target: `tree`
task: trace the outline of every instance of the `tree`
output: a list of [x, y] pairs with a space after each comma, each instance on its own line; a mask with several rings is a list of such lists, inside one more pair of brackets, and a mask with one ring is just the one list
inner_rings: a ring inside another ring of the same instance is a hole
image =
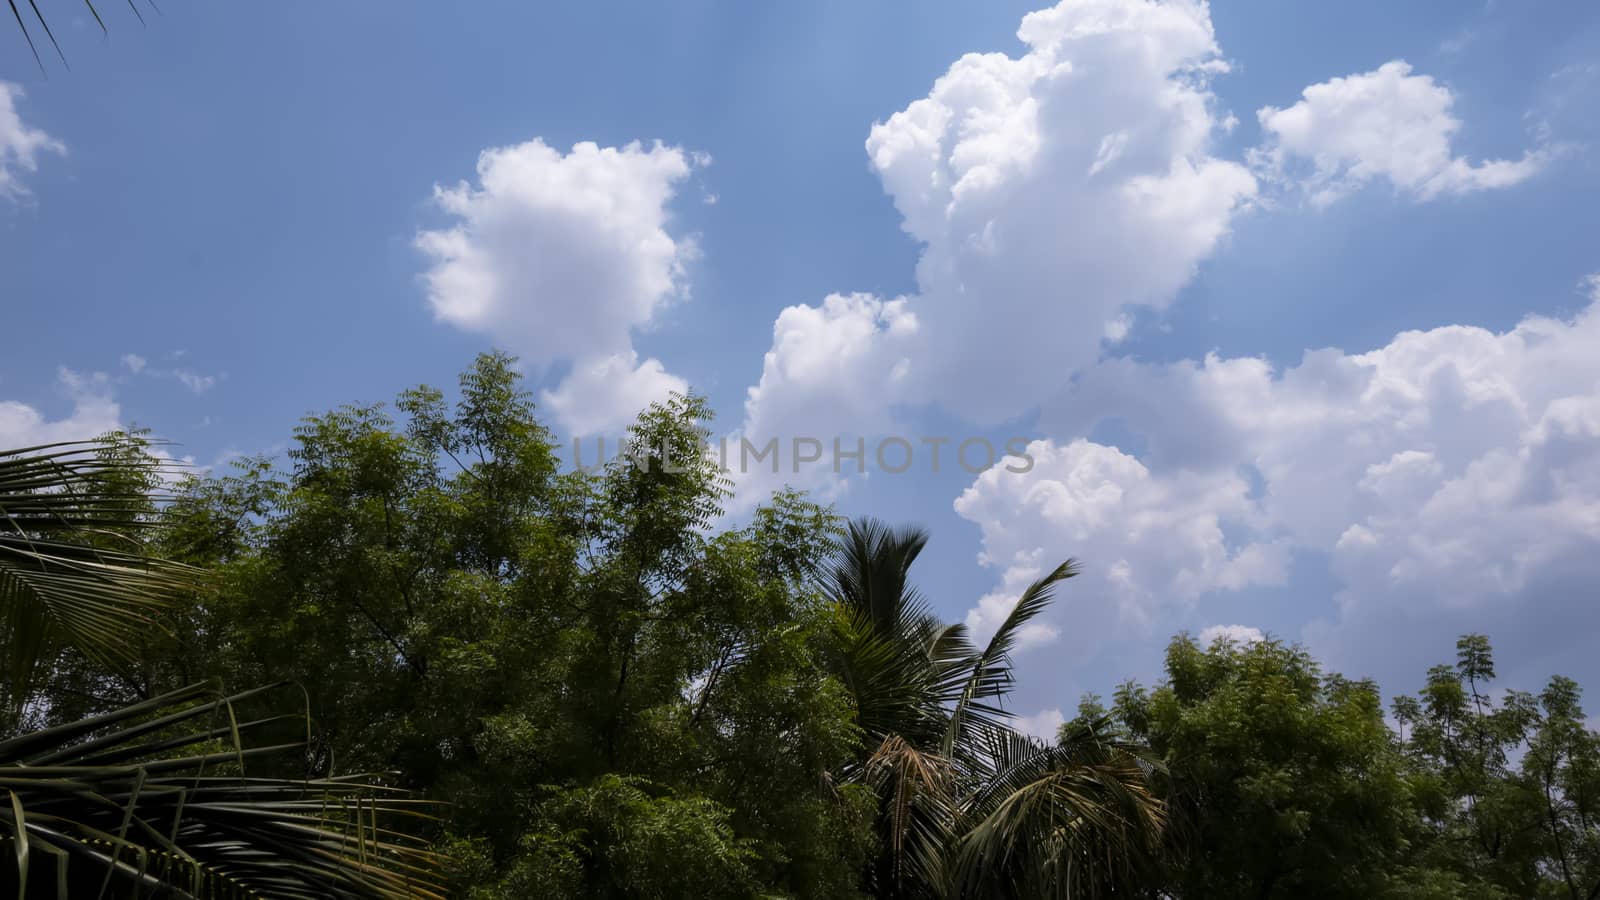
[[1492, 650], [1485, 635], [1464, 635], [1458, 642], [1456, 664], [1434, 666], [1419, 697], [1398, 696], [1393, 705], [1422, 805], [1428, 840], [1421, 851], [1428, 864], [1493, 897], [1556, 897], [1585, 900], [1600, 896], [1600, 818], [1596, 817], [1597, 762], [1600, 758], [1600, 738], [1586, 726], [1578, 684], [1566, 678], [1554, 677], [1538, 696], [1510, 690], [1497, 702], [1490, 698], [1488, 685], [1496, 676]]
[[459, 863], [454, 889], [468, 897], [852, 896], [870, 844], [870, 791], [830, 777], [860, 752], [847, 692], [824, 665], [833, 620], [811, 577], [837, 526], [830, 512], [793, 494], [778, 494], [742, 528], [715, 530], [727, 482], [700, 452], [710, 412], [698, 397], [674, 397], [643, 412], [621, 454], [599, 472], [564, 471], [509, 357], [485, 353], [463, 374], [454, 404], [429, 386], [403, 393], [395, 407], [351, 406], [307, 419], [297, 431], [288, 472], [254, 461], [228, 478], [193, 481], [176, 503], [167, 539], [178, 558], [217, 569], [217, 589], [191, 603], [178, 627], [187, 659], [157, 661], [156, 671], [213, 671], [241, 683], [286, 676], [306, 688], [314, 724], [309, 761], [317, 774], [344, 767], [396, 772], [403, 785], [450, 804], [439, 840]]
[[[1166, 873], [1151, 887], [1162, 895], [1182, 898], [1379, 897], [1390, 889], [1389, 876], [1404, 860], [1413, 820], [1401, 759], [1384, 722], [1376, 685], [1323, 672], [1305, 650], [1269, 640], [1240, 645], [1223, 638], [1204, 649], [1186, 635], [1173, 640], [1166, 653], [1166, 679], [1151, 692], [1131, 682], [1118, 689], [1112, 711], [1113, 726], [1127, 736], [1147, 744], [1169, 767], [1160, 784], [1171, 816]], [[1087, 705], [1091, 719], [1100, 713], [1092, 698]], [[1067, 728], [1085, 727], [1082, 717]]]
[[1592, 900], [1600, 895], [1600, 735], [1589, 729], [1580, 701], [1581, 689], [1574, 681], [1557, 675], [1539, 695], [1539, 719], [1521, 763], [1521, 783], [1541, 810], [1546, 880], [1542, 893], [1574, 900]]
[[890, 529], [872, 519], [849, 525], [827, 577], [827, 592], [836, 609], [838, 641], [835, 669], [854, 697], [857, 723], [866, 736], [865, 757], [849, 771], [877, 792], [880, 852], [870, 877], [876, 896], [1066, 897], [1112, 892], [1135, 876], [1140, 858], [1160, 830], [1164, 813], [1146, 789], [1145, 774], [1129, 747], [1087, 729], [1051, 747], [1008, 729], [1003, 700], [1013, 681], [1010, 657], [1018, 632], [1048, 605], [1054, 586], [1076, 572], [1069, 560], [1027, 589], [991, 639], [980, 649], [972, 644], [963, 625], [941, 624], [909, 581], [910, 568], [926, 544], [927, 534], [919, 529]]

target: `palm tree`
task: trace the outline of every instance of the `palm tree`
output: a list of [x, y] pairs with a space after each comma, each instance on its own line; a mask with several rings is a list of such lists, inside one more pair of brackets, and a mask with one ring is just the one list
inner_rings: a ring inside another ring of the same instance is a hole
[[1164, 811], [1147, 786], [1148, 762], [1092, 724], [1070, 730], [1053, 746], [1012, 731], [1003, 702], [1014, 681], [1010, 657], [1020, 631], [1046, 608], [1056, 585], [1077, 573], [1070, 559], [1028, 587], [987, 644], [977, 649], [963, 624], [942, 624], [909, 581], [910, 568], [927, 543], [927, 532], [916, 528], [893, 529], [869, 518], [848, 524], [823, 587], [835, 607], [840, 649], [834, 668], [853, 696], [868, 752], [848, 774], [874, 787], [880, 799], [879, 829], [883, 848], [871, 877], [880, 897], [1062, 897], [1124, 892], [1164, 824]]
[[[182, 898], [253, 896], [366, 898], [441, 897], [438, 858], [398, 826], [425, 815], [426, 806], [365, 777], [306, 780], [246, 777], [250, 759], [293, 753], [306, 742], [299, 735], [284, 736], [285, 718], [241, 719], [240, 704], [277, 685], [230, 696], [198, 684], [89, 718], [0, 740], [0, 885], [15, 877], [16, 896], [147, 895]], [[150, 555], [141, 539], [160, 524], [151, 514], [151, 486], [160, 482], [160, 466], [125, 438], [0, 451], [0, 649], [13, 662], [8, 721], [17, 722], [40, 665], [66, 646], [112, 668], [131, 661], [129, 647], [158, 628], [159, 618], [174, 598], [199, 586], [200, 571]], [[254, 745], [260, 735], [277, 742]]]

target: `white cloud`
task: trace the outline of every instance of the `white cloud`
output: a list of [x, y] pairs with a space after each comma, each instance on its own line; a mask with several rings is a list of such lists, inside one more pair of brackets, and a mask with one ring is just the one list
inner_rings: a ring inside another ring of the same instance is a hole
[[[1147, 492], [1210, 483], [1189, 508], [1191, 516], [1233, 517], [1326, 557], [1341, 583], [1334, 619], [1310, 631], [1330, 647], [1366, 648], [1401, 644], [1434, 631], [1483, 630], [1514, 635], [1534, 623], [1568, 622], [1562, 634], [1589, 633], [1600, 624], [1574, 595], [1600, 579], [1600, 353], [1600, 281], [1590, 304], [1569, 320], [1532, 316], [1505, 333], [1458, 325], [1401, 333], [1382, 348], [1357, 355], [1334, 349], [1307, 352], [1299, 364], [1279, 371], [1263, 360], [1216, 358], [1157, 367], [1115, 359], [1087, 373], [1055, 426], [1074, 430], [1111, 415], [1120, 418], [1148, 444], [1142, 460], [1123, 459], [1085, 470], [1080, 483], [1050, 489], [1069, 498], [1067, 514], [1043, 515], [1054, 502], [988, 474], [964, 499], [998, 548], [1014, 551], [1042, 545], [1027, 530], [1097, 549], [1085, 557], [1115, 563], [1119, 546], [1139, 579], [1159, 578], [1173, 566], [1122, 535], [1142, 506], [1128, 484]], [[1252, 501], [1230, 482], [1242, 468], [1260, 477]], [[1200, 559], [1213, 544], [1175, 541], [1165, 550]], [[1183, 502], [1164, 501], [1158, 509], [1182, 509]], [[1061, 467], [1040, 466], [1045, 477]]]
[[19, 176], [37, 170], [39, 155], [46, 153], [65, 153], [65, 146], [41, 130], [30, 127], [23, 122], [17, 109], [17, 102], [24, 97], [24, 90], [16, 84], [0, 81], [0, 198], [14, 198], [28, 193]]
[[1207, 647], [1220, 639], [1225, 639], [1239, 645], [1264, 641], [1265, 637], [1261, 630], [1254, 627], [1236, 624], [1229, 625], [1211, 625], [1201, 630], [1198, 636], [1200, 644]]
[[744, 432], [755, 438], [806, 436], [829, 440], [844, 430], [855, 432], [875, 426], [881, 428], [889, 407], [900, 394], [910, 372], [911, 360], [896, 348], [904, 348], [920, 327], [904, 299], [885, 302], [868, 294], [834, 295], [827, 297], [821, 306], [795, 305], [783, 310], [774, 324], [772, 348], [765, 355], [760, 382], [748, 391]]
[[1115, 345], [1125, 340], [1132, 329], [1133, 323], [1130, 316], [1123, 314], [1107, 322], [1104, 328], [1103, 338], [1109, 344]]
[[[566, 155], [536, 139], [523, 144], [483, 151], [477, 165], [478, 184], [436, 188], [435, 201], [456, 220], [449, 228], [420, 232], [415, 243], [432, 264], [423, 277], [436, 318], [456, 327], [489, 336], [542, 369], [561, 360], [574, 363], [573, 383], [559, 385], [550, 395], [570, 418], [561, 423], [577, 431], [618, 429], [665, 389], [683, 385], [654, 359], [639, 361], [631, 340], [635, 330], [648, 326], [665, 305], [686, 294], [685, 266], [697, 255], [693, 238], [670, 232], [669, 204], [694, 167], [710, 164], [708, 157], [658, 143], [647, 148], [636, 142], [619, 148], [579, 142]], [[580, 406], [592, 400], [600, 401], [598, 409]]]
[[121, 364], [132, 373], [136, 375], [142, 372], [148, 364], [148, 360], [144, 357], [137, 354], [129, 353], [121, 357]]
[[[884, 301], [870, 294], [830, 294], [820, 306], [794, 305], [782, 310], [774, 324], [772, 348], [765, 354], [760, 382], [747, 390], [744, 424], [726, 437], [730, 474], [735, 484], [734, 511], [748, 510], [785, 485], [810, 491], [823, 499], [836, 499], [848, 488], [847, 474], [860, 468], [853, 461], [834, 456], [835, 444], [842, 455], [854, 452], [867, 435], [892, 429], [892, 406], [902, 398], [910, 372], [909, 344], [920, 328], [905, 299]], [[738, 464], [743, 440], [758, 453], [772, 440], [779, 441], [779, 471], [773, 472], [767, 463]], [[823, 461], [795, 468], [795, 440], [816, 440], [824, 449]]]
[[1056, 740], [1059, 729], [1066, 722], [1060, 708], [1048, 708], [1031, 715], [1016, 717], [1011, 724], [1018, 731], [1052, 743]]
[[1235, 213], [1255, 192], [1255, 180], [1242, 166], [1211, 155], [1213, 137], [1223, 124], [1207, 85], [1210, 75], [1224, 70], [1206, 4], [1189, 0], [1064, 0], [1055, 7], [1026, 15], [1017, 33], [1029, 51], [1017, 59], [998, 53], [966, 55], [935, 83], [931, 93], [874, 127], [866, 143], [871, 162], [903, 217], [905, 230], [925, 246], [917, 270], [919, 294], [909, 306], [923, 325], [917, 377], [923, 400], [934, 399], [975, 420], [994, 422], [1021, 414], [1067, 382], [1074, 370], [1096, 359], [1102, 338], [1129, 306], [1165, 307], [1224, 236]]
[[[1224, 70], [1205, 3], [1194, 0], [1066, 0], [1025, 17], [1017, 34], [1027, 48], [1023, 55], [967, 54], [936, 81], [928, 95], [873, 127], [865, 144], [870, 161], [903, 218], [903, 228], [923, 246], [917, 269], [918, 290], [895, 313], [915, 317], [916, 329], [896, 330], [882, 318], [893, 304], [860, 295], [830, 297], [819, 307], [790, 307], [781, 314], [762, 379], [746, 406], [747, 432], [794, 420], [826, 433], [879, 429], [893, 405], [936, 403], [976, 421], [994, 423], [1015, 417], [1059, 391], [1079, 368], [1095, 361], [1103, 339], [1125, 335], [1127, 307], [1165, 307], [1223, 238], [1233, 217], [1255, 193], [1255, 179], [1244, 166], [1211, 155], [1213, 135], [1226, 124], [1207, 85], [1211, 75]], [[833, 333], [832, 324], [848, 329], [848, 340]]]
[[609, 433], [621, 424], [631, 422], [651, 401], [667, 397], [671, 393], [687, 394], [689, 387], [686, 381], [667, 372], [659, 361], [650, 358], [640, 363], [636, 353], [629, 352], [585, 359], [552, 391], [542, 392], [544, 406], [577, 437]]
[[1000, 585], [968, 612], [968, 626], [983, 635], [993, 630], [1026, 585], [1068, 556], [1081, 560], [1082, 575], [1060, 586], [1057, 599], [1034, 635], [1035, 642], [1055, 640], [1062, 631], [1051, 622], [1071, 620], [1078, 641], [1092, 641], [1110, 634], [1143, 632], [1176, 605], [1187, 605], [1208, 592], [1262, 584], [1283, 584], [1287, 576], [1288, 543], [1268, 533], [1260, 502], [1252, 498], [1249, 480], [1232, 471], [1154, 473], [1137, 459], [1114, 448], [1079, 439], [1061, 446], [1043, 439], [1028, 446], [1034, 467], [1024, 474], [997, 467], [982, 474], [954, 503], [957, 513], [978, 525], [982, 534], [981, 562], [1000, 571]]
[[51, 419], [34, 406], [13, 400], [0, 402], [0, 448], [15, 449], [59, 442], [87, 440], [121, 428], [121, 410], [112, 395], [110, 377], [100, 373], [84, 374], [63, 367], [58, 370], [59, 387], [72, 404], [71, 412], [63, 418]]
[[1269, 177], [1300, 181], [1314, 205], [1325, 205], [1379, 177], [1389, 181], [1399, 190], [1423, 201], [1444, 194], [1460, 194], [1518, 184], [1540, 170], [1552, 155], [1548, 149], [1529, 151], [1519, 160], [1490, 160], [1474, 163], [1454, 152], [1451, 142], [1462, 124], [1452, 113], [1455, 97], [1449, 89], [1425, 75], [1413, 74], [1410, 64], [1396, 60], [1364, 73], [1337, 78], [1305, 88], [1299, 101], [1284, 110], [1268, 106], [1256, 113], [1267, 140], [1252, 152], [1252, 161]]
[[[123, 419], [122, 410], [113, 393], [113, 377], [103, 372], [84, 373], [63, 366], [57, 369], [57, 388], [71, 405], [70, 412], [60, 418], [52, 418], [37, 406], [15, 400], [0, 400], [0, 450], [14, 450], [57, 443], [90, 441], [112, 432], [125, 430], [130, 426]], [[165, 447], [148, 447], [152, 455], [166, 464], [161, 476], [173, 482], [183, 473], [206, 474], [210, 469], [197, 466], [192, 455], [174, 456]]]

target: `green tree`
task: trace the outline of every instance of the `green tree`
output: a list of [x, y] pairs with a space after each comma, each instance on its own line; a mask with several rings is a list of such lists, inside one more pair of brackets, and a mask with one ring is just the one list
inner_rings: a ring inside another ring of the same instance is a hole
[[[1390, 876], [1404, 863], [1414, 821], [1402, 762], [1383, 718], [1377, 686], [1324, 672], [1303, 649], [1272, 640], [1241, 644], [1222, 639], [1205, 648], [1186, 635], [1173, 640], [1166, 653], [1165, 680], [1152, 691], [1130, 682], [1116, 692], [1111, 721], [1117, 732], [1146, 743], [1168, 766], [1161, 784], [1172, 821], [1167, 848], [1167, 872], [1149, 887], [1159, 895], [1196, 900], [1203, 898], [1379, 897], [1392, 889]], [[1086, 710], [1092, 718], [1100, 713], [1092, 697]], [[1084, 727], [1082, 718], [1068, 728]]]
[[1580, 702], [1582, 689], [1573, 681], [1557, 675], [1539, 695], [1539, 718], [1520, 766], [1522, 787], [1532, 795], [1541, 812], [1546, 878], [1542, 895], [1577, 900], [1593, 900], [1600, 895], [1600, 735], [1589, 728]]
[[865, 756], [848, 771], [878, 793], [879, 852], [870, 876], [875, 896], [1067, 897], [1113, 892], [1135, 877], [1144, 851], [1153, 845], [1163, 819], [1162, 808], [1146, 791], [1146, 772], [1129, 748], [1090, 728], [1053, 747], [1011, 731], [1002, 702], [1014, 682], [1010, 657], [1018, 632], [1047, 606], [1054, 586], [1075, 574], [1069, 561], [1029, 587], [985, 646], [974, 647], [963, 625], [941, 624], [909, 580], [910, 568], [926, 544], [927, 534], [919, 529], [890, 529], [871, 519], [849, 525], [827, 577], [827, 591], [836, 609], [838, 644], [835, 667], [854, 698], [858, 724], [866, 737]]
[[1600, 895], [1600, 819], [1596, 818], [1597, 761], [1600, 757], [1600, 737], [1586, 727], [1577, 683], [1556, 676], [1538, 696], [1518, 691], [1507, 691], [1498, 702], [1490, 698], [1488, 685], [1497, 676], [1489, 640], [1481, 635], [1467, 635], [1458, 640], [1456, 664], [1433, 667], [1418, 697], [1398, 696], [1392, 705], [1422, 804], [1428, 839], [1421, 851], [1426, 864], [1457, 879], [1485, 896], [1550, 897], [1589, 900]]
[[509, 357], [486, 353], [462, 377], [455, 403], [428, 386], [403, 393], [395, 407], [347, 407], [309, 418], [297, 431], [286, 473], [254, 461], [228, 478], [197, 480], [180, 497], [167, 538], [180, 558], [217, 567], [220, 583], [185, 611], [188, 660], [159, 664], [161, 670], [198, 667], [246, 684], [271, 674], [305, 686], [315, 726], [308, 760], [316, 773], [347, 767], [398, 772], [404, 784], [451, 804], [448, 829], [438, 836], [461, 862], [457, 889], [474, 897], [746, 896], [849, 897], [870, 847], [870, 791], [829, 777], [860, 752], [848, 694], [824, 665], [833, 619], [812, 578], [836, 525], [830, 513], [794, 494], [778, 494], [743, 528], [715, 531], [727, 482], [701, 451], [710, 412], [698, 397], [675, 397], [642, 413], [619, 456], [598, 472], [564, 471]]

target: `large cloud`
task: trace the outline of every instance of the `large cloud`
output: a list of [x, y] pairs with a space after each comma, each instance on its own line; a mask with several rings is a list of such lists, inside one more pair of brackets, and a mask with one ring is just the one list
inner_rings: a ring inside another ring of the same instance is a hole
[[1155, 473], [1137, 459], [1117, 449], [1080, 439], [1059, 445], [1045, 439], [1029, 445], [1032, 469], [1021, 473], [1000, 466], [983, 473], [955, 502], [956, 512], [979, 526], [982, 536], [981, 562], [1000, 571], [1000, 584], [968, 613], [967, 624], [980, 635], [990, 634], [1028, 584], [1069, 555], [1083, 561], [1082, 576], [1064, 586], [1046, 621], [1031, 623], [1023, 644], [1052, 641], [1064, 632], [1055, 622], [1071, 620], [1075, 651], [1110, 634], [1141, 633], [1178, 605], [1188, 605], [1208, 592], [1261, 584], [1282, 584], [1287, 575], [1288, 542], [1270, 533], [1260, 502], [1253, 495], [1249, 479], [1234, 471]]
[[1333, 349], [1314, 351], [1281, 372], [1261, 359], [1208, 359], [1160, 366], [1113, 359], [1086, 373], [1053, 427], [1074, 433], [1105, 417], [1118, 417], [1147, 444], [1140, 460], [1088, 442], [1039, 446], [1043, 463], [1027, 476], [985, 473], [957, 503], [957, 510], [983, 527], [986, 552], [1007, 589], [1033, 566], [1030, 554], [1082, 554], [1108, 573], [1126, 564], [1134, 588], [1177, 597], [1281, 579], [1282, 543], [1326, 555], [1343, 588], [1336, 598], [1337, 617], [1310, 632], [1350, 655], [1433, 631], [1526, 627], [1587, 616], [1586, 630], [1600, 623], [1589, 603], [1600, 572], [1600, 352], [1600, 281], [1587, 307], [1570, 319], [1531, 317], [1505, 333], [1458, 325], [1399, 334], [1384, 347], [1356, 355]]
[[629, 422], [642, 406], [686, 385], [652, 359], [639, 360], [631, 342], [634, 331], [649, 324], [663, 306], [686, 293], [685, 265], [697, 255], [693, 239], [670, 232], [669, 206], [679, 185], [704, 158], [665, 145], [606, 147], [580, 142], [566, 155], [536, 139], [523, 144], [483, 151], [477, 164], [478, 184], [435, 189], [436, 202], [457, 220], [450, 228], [419, 233], [416, 246], [433, 261], [424, 278], [432, 307], [439, 320], [492, 338], [541, 368], [560, 361], [573, 362], [573, 373], [545, 399], [568, 428], [583, 434], [615, 429]]
[[20, 176], [37, 170], [39, 155], [50, 152], [65, 153], [65, 146], [43, 131], [29, 126], [23, 122], [17, 109], [17, 103], [24, 95], [22, 88], [12, 83], [0, 81], [0, 198], [14, 198], [27, 193]]
[[[1233, 214], [1254, 194], [1255, 180], [1243, 166], [1211, 156], [1212, 137], [1222, 124], [1206, 82], [1223, 69], [1206, 5], [1192, 0], [1064, 0], [1059, 6], [1025, 16], [1018, 34], [1028, 50], [1020, 56], [969, 53], [937, 80], [930, 93], [872, 128], [866, 144], [870, 162], [902, 215], [905, 230], [924, 246], [917, 269], [918, 292], [901, 307], [867, 298], [830, 298], [820, 307], [790, 307], [779, 319], [760, 385], [751, 391], [746, 423], [810, 422], [816, 409], [830, 409], [833, 430], [872, 431], [896, 403], [939, 403], [978, 422], [994, 423], [1016, 416], [1058, 391], [1078, 368], [1095, 360], [1103, 338], [1116, 332], [1124, 308], [1166, 306], [1226, 233]], [[891, 327], [889, 311], [916, 321], [916, 329]], [[837, 353], [838, 366], [807, 364]]]
[[1372, 180], [1382, 177], [1403, 192], [1425, 201], [1441, 194], [1458, 194], [1513, 185], [1535, 174], [1551, 156], [1548, 150], [1532, 151], [1517, 160], [1488, 160], [1476, 164], [1453, 152], [1452, 140], [1462, 123], [1451, 114], [1455, 99], [1451, 91], [1428, 76], [1415, 74], [1405, 61], [1391, 61], [1372, 71], [1331, 80], [1305, 88], [1299, 101], [1284, 110], [1265, 106], [1256, 114], [1268, 140], [1252, 153], [1256, 164], [1276, 177], [1298, 176], [1314, 205], [1325, 205]]
[[1107, 327], [1125, 307], [1168, 305], [1226, 232], [1235, 211], [1255, 190], [1254, 180], [1241, 166], [1211, 156], [1212, 138], [1221, 123], [1206, 85], [1209, 74], [1224, 70], [1205, 4], [1183, 0], [1070, 0], [1025, 17], [1018, 34], [1030, 51], [1016, 60], [1000, 54], [967, 55], [937, 81], [931, 93], [874, 128], [866, 144], [872, 162], [903, 216], [906, 230], [926, 246], [917, 269], [921, 294], [912, 308], [924, 325], [922, 377], [927, 394], [974, 420], [995, 421], [1023, 413], [1097, 355]]

